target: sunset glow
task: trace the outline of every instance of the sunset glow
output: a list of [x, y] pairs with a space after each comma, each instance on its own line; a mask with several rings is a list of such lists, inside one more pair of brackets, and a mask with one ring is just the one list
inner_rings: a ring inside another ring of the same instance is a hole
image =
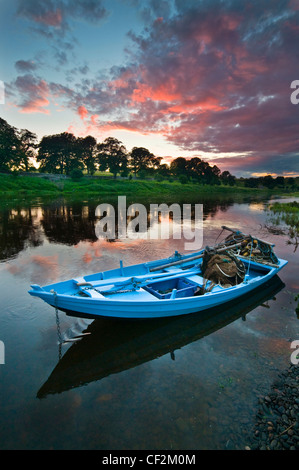
[[0, 104], [0, 114], [10, 125], [37, 133], [38, 137], [67, 131], [79, 136], [93, 135], [99, 142], [109, 136], [119, 138], [129, 151], [135, 146], [144, 146], [167, 163], [178, 156], [191, 157], [198, 156], [237, 176], [258, 176], [266, 174], [290, 176], [299, 175], [299, 105], [290, 103], [291, 83], [299, 78], [298, 65], [299, 9], [297, 0], [251, 2], [236, 0], [230, 2], [166, 0], [162, 1], [82, 0], [74, 2], [67, 0], [3, 0], [0, 7], [1, 17], [1, 80], [5, 85], [5, 104]]

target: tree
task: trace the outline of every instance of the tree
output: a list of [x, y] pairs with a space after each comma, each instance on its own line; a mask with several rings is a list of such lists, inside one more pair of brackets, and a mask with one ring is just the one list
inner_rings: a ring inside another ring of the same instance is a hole
[[[37, 160], [40, 164], [39, 169], [41, 172], [58, 173], [59, 163], [58, 159], [58, 155], [56, 151], [56, 136], [51, 135], [49, 136], [44, 136], [41, 140], [38, 147], [38, 151]], [[63, 166], [60, 165], [60, 168], [63, 169]]]
[[19, 153], [20, 165], [25, 171], [29, 171], [30, 165], [30, 158], [34, 158], [35, 156], [34, 150], [37, 148], [37, 135], [26, 129], [19, 130], [17, 133], [19, 140]]
[[181, 157], [178, 157], [172, 161], [170, 165], [170, 170], [173, 175], [177, 177], [178, 177], [183, 174], [187, 176], [187, 166], [188, 162], [185, 158]]
[[158, 168], [162, 159], [162, 158], [154, 156], [148, 149], [141, 147], [134, 147], [131, 152], [130, 155], [129, 163], [134, 172], [136, 176], [140, 170], [145, 170]]
[[202, 184], [219, 184], [219, 176], [221, 171], [215, 164], [212, 168], [208, 162], [202, 160], [198, 157], [194, 157], [188, 160], [182, 157], [178, 157], [171, 162], [170, 168], [173, 175], [177, 177], [185, 176], [189, 179], [193, 179], [197, 181]]
[[213, 176], [214, 183], [219, 185], [220, 183], [220, 177], [221, 171], [215, 164], [211, 169]]
[[220, 178], [224, 185], [228, 185], [232, 186], [235, 185], [235, 176], [231, 175], [231, 173], [230, 172], [226, 170], [227, 171], [222, 172], [220, 176]]
[[157, 170], [157, 174], [164, 178], [169, 178], [171, 176], [171, 172], [168, 164], [160, 164], [158, 169]]
[[292, 189], [295, 189], [296, 185], [296, 182], [294, 178], [292, 177], [288, 177], [287, 179], [287, 183], [290, 187], [291, 186]]
[[79, 146], [76, 138], [73, 134], [64, 132], [60, 134], [43, 137], [39, 145], [39, 150], [37, 160], [41, 163], [40, 167], [40, 171], [58, 173], [69, 175], [72, 170], [76, 168], [80, 169], [84, 166], [80, 159]]
[[92, 136], [88, 135], [87, 137], [83, 138], [78, 138], [77, 141], [80, 151], [81, 155], [81, 159], [83, 163], [87, 170], [88, 174], [92, 175], [94, 173], [96, 169], [95, 162], [95, 157], [96, 143], [97, 145], [96, 139]]
[[99, 170], [104, 171], [109, 170], [114, 176], [115, 179], [118, 173], [125, 172], [127, 168], [128, 163], [127, 156], [127, 151], [124, 145], [117, 138], [109, 137], [104, 140], [104, 142], [97, 145], [98, 154], [97, 155], [97, 160], [99, 164]]
[[277, 176], [275, 179], [275, 186], [282, 186], [282, 188], [285, 184], [285, 180], [283, 176]]
[[0, 118], [0, 172], [8, 172], [15, 167], [18, 168], [20, 163], [20, 151], [19, 153], [20, 146], [20, 142], [17, 133], [17, 129], [9, 125], [4, 119]]
[[187, 172], [189, 176], [195, 179], [199, 182], [203, 184], [208, 183], [208, 172], [209, 164], [198, 157], [194, 157], [187, 161]]
[[272, 175], [267, 175], [262, 178], [262, 184], [269, 189], [273, 189], [275, 185], [275, 181]]
[[253, 188], [257, 188], [259, 185], [259, 179], [257, 178], [251, 177], [246, 179], [245, 178], [244, 185], [246, 187]]
[[[212, 168], [207, 162], [204, 162], [203, 181], [204, 183], [212, 185], [219, 184], [220, 184], [220, 178], [221, 170], [215, 165], [214, 164]], [[232, 182], [234, 177], [229, 181]]]

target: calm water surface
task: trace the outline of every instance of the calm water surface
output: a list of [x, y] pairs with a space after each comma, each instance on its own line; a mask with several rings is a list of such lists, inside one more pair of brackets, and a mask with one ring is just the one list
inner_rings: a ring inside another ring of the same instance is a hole
[[[206, 314], [196, 314], [179, 318], [150, 321], [89, 320], [68, 316], [61, 311], [56, 318], [54, 309], [27, 293], [31, 283], [45, 284], [119, 266], [119, 258], [127, 265], [168, 256], [176, 250], [184, 252], [184, 240], [118, 240], [114, 242], [100, 241], [95, 238], [95, 203], [11, 203], [1, 209], [0, 266], [1, 284], [0, 340], [5, 344], [5, 364], [0, 364], [0, 449], [174, 449], [178, 450], [201, 449], [243, 449], [251, 435], [259, 397], [267, 393], [278, 373], [290, 365], [291, 341], [298, 339], [298, 319], [295, 312], [294, 294], [299, 293], [298, 269], [299, 257], [285, 235], [274, 235], [266, 231], [267, 214], [264, 210], [265, 202], [249, 201], [239, 202], [206, 200], [204, 204], [204, 245], [214, 244], [222, 225], [232, 226], [275, 243], [277, 256], [290, 261], [278, 278], [255, 295], [227, 308], [220, 308]], [[65, 341], [87, 330], [90, 334], [77, 343], [58, 344], [59, 333]]]

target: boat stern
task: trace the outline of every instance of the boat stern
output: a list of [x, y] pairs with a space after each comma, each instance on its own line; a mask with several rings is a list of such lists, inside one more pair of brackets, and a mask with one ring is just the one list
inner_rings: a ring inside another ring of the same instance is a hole
[[288, 264], [288, 261], [283, 259], [278, 259], [279, 262], [278, 267], [278, 271], [279, 271]]

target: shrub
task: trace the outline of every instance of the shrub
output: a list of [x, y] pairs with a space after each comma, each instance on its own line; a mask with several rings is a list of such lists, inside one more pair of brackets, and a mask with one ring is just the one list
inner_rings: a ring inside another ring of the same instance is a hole
[[74, 169], [72, 170], [70, 175], [73, 181], [77, 181], [81, 179], [83, 176], [83, 172], [79, 169]]
[[187, 184], [188, 182], [188, 177], [185, 175], [180, 175], [179, 180], [181, 184]]

